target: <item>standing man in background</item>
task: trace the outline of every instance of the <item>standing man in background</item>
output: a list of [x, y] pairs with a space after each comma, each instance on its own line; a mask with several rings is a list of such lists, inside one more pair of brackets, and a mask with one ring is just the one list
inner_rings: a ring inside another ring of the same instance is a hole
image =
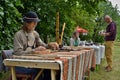
[[116, 23], [111, 20], [113, 19], [109, 16], [107, 14], [104, 18], [105, 22], [109, 25], [106, 27], [106, 32], [102, 33], [101, 35], [105, 36], [105, 54], [107, 62], [107, 66], [105, 67], [105, 71], [109, 72], [110, 71], [112, 70], [113, 61], [112, 57], [114, 56], [112, 56], [113, 54], [114, 40], [115, 42], [116, 34], [117, 30]]

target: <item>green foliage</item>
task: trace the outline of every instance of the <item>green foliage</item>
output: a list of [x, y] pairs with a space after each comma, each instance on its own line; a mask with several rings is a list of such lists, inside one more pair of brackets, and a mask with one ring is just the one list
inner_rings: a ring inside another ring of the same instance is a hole
[[[23, 15], [29, 11], [35, 11], [38, 15], [41, 20], [36, 29], [39, 32], [40, 36], [44, 42], [46, 42], [55, 41], [55, 37], [56, 19], [56, 12], [59, 12], [60, 14], [60, 34], [62, 30], [62, 26], [65, 21], [66, 25], [63, 38], [63, 40], [64, 42], [69, 43], [69, 39], [71, 36], [71, 35], [75, 29], [76, 26], [78, 25], [83, 28], [84, 28], [89, 31], [87, 38], [86, 37], [86, 36], [81, 37], [82, 40], [91, 38], [93, 37], [92, 34], [96, 34], [98, 33], [94, 33], [94, 30], [98, 30], [95, 32], [97, 32], [100, 30], [105, 28], [105, 23], [104, 25], [103, 18], [104, 14], [113, 13], [111, 14], [119, 26], [120, 23], [118, 23], [120, 21], [118, 18], [117, 20], [118, 14], [116, 8], [113, 8], [111, 5], [105, 4], [109, 2], [104, 2], [107, 0], [34, 0], [1, 0], [0, 3], [0, 21], [1, 19], [0, 26], [0, 37], [1, 35], [0, 41], [1, 41], [0, 45], [1, 45], [0, 49], [8, 49], [13, 47], [13, 36], [18, 29], [20, 29], [21, 22], [22, 16]], [[96, 40], [97, 38], [98, 40], [97, 35], [95, 35], [94, 38], [94, 40], [99, 42], [101, 41]], [[99, 19], [97, 22], [95, 21], [96, 17]], [[110, 8], [110, 10], [107, 9]], [[104, 12], [107, 11], [109, 12]]]
[[98, 8], [98, 4], [101, 2], [105, 2], [107, 0], [82, 0], [83, 5], [82, 3], [83, 9], [84, 9], [90, 13], [88, 14], [97, 14], [97, 11], [99, 11]]
[[99, 34], [99, 30], [97, 30], [93, 35], [92, 40], [94, 41], [92, 42], [99, 43], [103, 43], [104, 41], [104, 37], [100, 35]]
[[[99, 13], [96, 18], [95, 23], [96, 21], [96, 24], [94, 28], [93, 41], [97, 42], [101, 42], [101, 44], [104, 40], [102, 36], [98, 35], [98, 32], [101, 30], [105, 30], [107, 26], [107, 25], [104, 21], [104, 16], [106, 15], [110, 15], [111, 16], [113, 20], [117, 25], [118, 26], [120, 25], [119, 20], [120, 22], [119, 18], [120, 18], [119, 12], [116, 5], [114, 8], [111, 3], [112, 2], [106, 1], [108, 2], [103, 2], [99, 3], [98, 8], [99, 11], [97, 12]], [[117, 40], [120, 40], [120, 36], [118, 35], [119, 33], [119, 29], [120, 31], [119, 27], [117, 27], [118, 32], [117, 35]]]
[[9, 71], [7, 72], [0, 72], [0, 80], [9, 80], [9, 78], [11, 75]]
[[13, 40], [14, 34], [19, 28], [20, 24], [19, 24], [21, 20], [20, 19], [21, 15], [16, 7], [23, 7], [21, 3], [19, 2], [21, 1], [16, 0], [18, 1], [14, 0], [10, 1], [12, 0], [1, 0], [0, 3], [1, 3], [0, 6], [0, 21], [1, 19], [0, 26], [0, 38], [1, 36], [0, 41], [1, 41], [0, 44], [1, 45], [0, 50], [5, 49], [9, 49], [13, 47]]
[[92, 35], [90, 34], [85, 35], [81, 34], [80, 33], [80, 38], [82, 41], [87, 40], [85, 41], [90, 41], [92, 37]]
[[[54, 41], [55, 41], [55, 28], [56, 16], [56, 12], [59, 11], [60, 15], [60, 34], [61, 32], [62, 26], [65, 21], [66, 25], [64, 34], [64, 38], [69, 37], [70, 37], [76, 26], [76, 25], [80, 25], [81, 27], [88, 28], [90, 32], [90, 35], [93, 31], [94, 25], [94, 23], [90, 21], [92, 20], [93, 22], [94, 16], [92, 16], [95, 12], [97, 9], [97, 4], [102, 1], [105, 1], [103, 0], [98, 1], [100, 0], [96, 1], [98, 2], [91, 0], [88, 1], [88, 2], [81, 0], [48, 0], [50, 1], [46, 0], [35, 0], [37, 1], [31, 0], [21, 0], [21, 1], [23, 4], [25, 8], [22, 10], [20, 9], [19, 11], [23, 13], [23, 14], [31, 10], [34, 11], [36, 11], [40, 18], [41, 18], [41, 22], [40, 23], [36, 29], [40, 34], [42, 38], [45, 42]], [[88, 11], [89, 6], [91, 6], [89, 7], [93, 9], [90, 9]], [[48, 39], [51, 38], [52, 38], [52, 40]], [[92, 6], [91, 4], [92, 2]], [[90, 18], [91, 17], [93, 18]]]

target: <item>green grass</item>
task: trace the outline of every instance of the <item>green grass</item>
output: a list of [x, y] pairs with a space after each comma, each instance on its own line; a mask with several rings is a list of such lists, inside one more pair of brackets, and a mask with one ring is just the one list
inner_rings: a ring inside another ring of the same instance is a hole
[[[92, 72], [91, 73], [91, 80], [120, 80], [120, 42], [115, 42], [114, 50], [113, 57], [114, 62], [113, 65], [113, 71], [109, 72], [105, 72], [104, 69], [104, 68], [107, 64], [106, 65], [106, 61], [107, 60], [103, 59], [100, 65], [100, 67], [98, 71]], [[9, 75], [9, 73], [3, 73], [1, 74], [0, 75], [0, 80], [7, 80], [7, 79]]]
[[9, 80], [10, 72], [3, 72], [1, 73], [0, 74], [0, 80]]
[[100, 63], [100, 67], [98, 71], [92, 72], [91, 73], [91, 80], [120, 80], [120, 42], [115, 42], [114, 50], [113, 55], [113, 63], [114, 61], [113, 66], [113, 70], [110, 72], [106, 72], [105, 73], [104, 68], [107, 64], [106, 65], [106, 61], [107, 60], [103, 59], [101, 65]]

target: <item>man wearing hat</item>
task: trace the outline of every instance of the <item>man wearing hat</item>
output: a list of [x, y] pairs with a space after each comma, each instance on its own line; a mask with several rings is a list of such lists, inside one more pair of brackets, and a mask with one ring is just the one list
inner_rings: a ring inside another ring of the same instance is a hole
[[[38, 53], [43, 50], [44, 50], [49, 47], [49, 46], [55, 48], [53, 49], [58, 49], [58, 47], [57, 43], [47, 44], [46, 44], [40, 39], [39, 35], [35, 30], [35, 26], [36, 28], [37, 24], [40, 20], [35, 12], [29, 11], [31, 12], [29, 12], [26, 14], [25, 15], [23, 18], [23, 24], [22, 29], [15, 34], [14, 39], [14, 54], [17, 55], [31, 54], [31, 53], [35, 54], [33, 53]], [[19, 71], [23, 71], [23, 73], [25, 69], [25, 73], [27, 69], [29, 73], [30, 72], [33, 71], [34, 73], [34, 70], [37, 71], [39, 70], [34, 69], [30, 69], [30, 70], [27, 68], [21, 68], [21, 70], [18, 68], [16, 68], [16, 71], [21, 72]], [[48, 78], [47, 80], [49, 80]]]
[[29, 11], [31, 12], [29, 12], [26, 14], [25, 15], [23, 18], [23, 22], [24, 22], [21, 30], [16, 33], [14, 39], [14, 54], [19, 55], [33, 53], [38, 53], [40, 51], [46, 49], [44, 48], [48, 48], [48, 46], [55, 48], [59, 48], [58, 47], [57, 43], [48, 44], [48, 45], [43, 42], [40, 38], [38, 33], [35, 31], [35, 26], [36, 28], [37, 24], [40, 20], [35, 12]]

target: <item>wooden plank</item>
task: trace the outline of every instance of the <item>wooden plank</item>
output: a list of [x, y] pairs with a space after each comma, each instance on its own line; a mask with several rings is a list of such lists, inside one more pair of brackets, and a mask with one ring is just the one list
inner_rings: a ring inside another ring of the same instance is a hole
[[11, 68], [12, 78], [12, 80], [18, 80], [16, 78], [15, 67], [13, 66], [9, 67]]
[[62, 29], [61, 35], [60, 36], [59, 45], [62, 45], [63, 36], [66, 23], [64, 23]]
[[26, 55], [24, 56], [15, 56], [14, 54], [13, 59], [21, 59], [34, 60], [53, 60], [58, 56], [54, 55], [53, 56], [51, 55], [45, 55], [47, 56], [43, 55], [39, 56], [41, 55], [35, 56]]
[[41, 75], [44, 70], [45, 69], [41, 69], [38, 73], [34, 80], [38, 80], [39, 76]]
[[23, 61], [14, 60], [14, 61], [11, 59], [5, 59], [4, 62], [5, 65], [8, 66], [18, 66], [30, 68], [39, 68], [48, 69], [52, 69], [59, 70], [59, 64], [55, 62], [34, 62], [36, 61], [32, 62], [28, 60], [28, 61], [23, 60]]
[[55, 75], [56, 77], [55, 70], [51, 70], [51, 80], [56, 80], [56, 78]]
[[57, 12], [56, 15], [56, 41], [59, 45], [59, 12]]

